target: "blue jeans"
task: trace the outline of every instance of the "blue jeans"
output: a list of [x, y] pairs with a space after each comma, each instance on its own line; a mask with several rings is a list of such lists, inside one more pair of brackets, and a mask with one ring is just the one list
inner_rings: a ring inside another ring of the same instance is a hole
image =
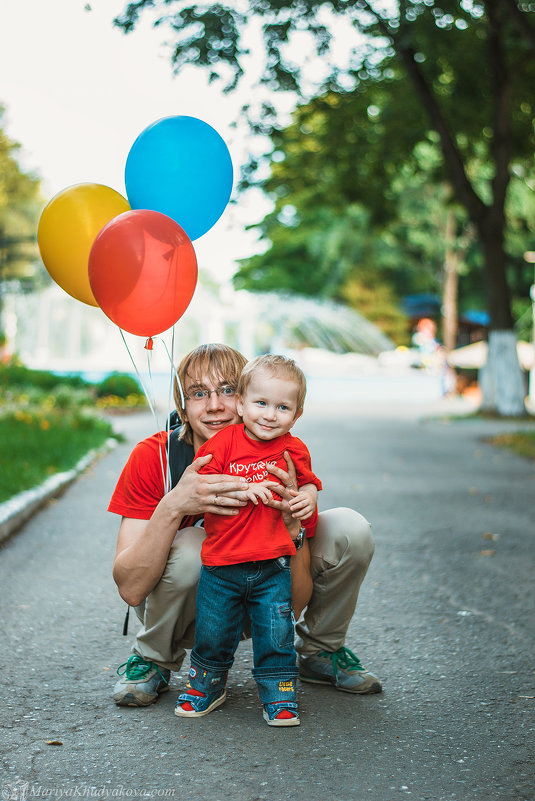
[[197, 595], [195, 645], [191, 653], [190, 683], [193, 688], [208, 694], [224, 688], [228, 672], [233, 663], [235, 653], [248, 618], [250, 619], [254, 659], [253, 676], [257, 684], [261, 702], [295, 701], [297, 669], [294, 642], [294, 623], [291, 600], [290, 556], [284, 556], [276, 559], [213, 567], [202, 566]]

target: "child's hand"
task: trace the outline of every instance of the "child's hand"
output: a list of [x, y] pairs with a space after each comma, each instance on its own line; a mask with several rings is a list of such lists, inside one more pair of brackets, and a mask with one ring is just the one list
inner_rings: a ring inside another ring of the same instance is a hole
[[269, 488], [259, 483], [250, 483], [244, 495], [256, 505], [258, 505], [258, 498], [265, 504], [272, 500], [272, 494]]
[[315, 511], [317, 498], [317, 491], [314, 486], [312, 493], [307, 489], [296, 492], [294, 496], [289, 502], [290, 509], [293, 518], [300, 520], [308, 519], [313, 513]]

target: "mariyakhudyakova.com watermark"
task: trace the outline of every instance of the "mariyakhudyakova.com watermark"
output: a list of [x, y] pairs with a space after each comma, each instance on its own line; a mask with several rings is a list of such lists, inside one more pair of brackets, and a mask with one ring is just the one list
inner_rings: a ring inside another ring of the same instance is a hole
[[80, 784], [69, 786], [46, 787], [40, 784], [27, 782], [18, 782], [14, 783], [7, 783], [2, 786], [2, 801], [24, 801], [34, 798], [62, 799], [71, 798], [107, 799], [118, 798], [141, 798], [145, 799], [172, 798], [175, 794], [175, 789], [169, 788], [135, 788], [118, 785], [114, 787], [103, 787]]

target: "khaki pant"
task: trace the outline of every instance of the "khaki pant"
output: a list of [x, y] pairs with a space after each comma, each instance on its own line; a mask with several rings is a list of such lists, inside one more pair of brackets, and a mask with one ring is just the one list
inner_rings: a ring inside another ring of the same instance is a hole
[[[311, 550], [311, 570], [314, 587], [312, 597], [303, 615], [296, 625], [296, 650], [303, 655], [310, 655], [322, 650], [335, 651], [344, 644], [347, 630], [356, 606], [359, 590], [373, 555], [374, 543], [369, 522], [353, 509], [337, 508], [320, 513], [315, 535], [309, 542]], [[143, 603], [134, 609], [142, 625], [133, 647], [133, 652], [170, 670], [180, 671], [186, 649], [192, 648], [194, 643], [196, 590], [201, 568], [200, 551], [205, 534], [203, 528], [191, 527], [178, 532], [173, 543], [165, 570], [158, 584]]]

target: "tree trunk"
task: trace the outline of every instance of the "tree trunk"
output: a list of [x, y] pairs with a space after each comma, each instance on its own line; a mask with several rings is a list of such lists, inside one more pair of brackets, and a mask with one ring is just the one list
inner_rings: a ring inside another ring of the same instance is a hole
[[447, 217], [445, 233], [445, 247], [443, 298], [442, 306], [443, 326], [442, 336], [446, 351], [449, 352], [456, 347], [458, 328], [457, 294], [458, 286], [458, 256], [455, 249], [456, 220], [454, 211], [450, 209]]
[[494, 330], [489, 332], [489, 344], [487, 362], [480, 371], [479, 380], [483, 396], [481, 407], [483, 411], [497, 412], [500, 416], [509, 416], [518, 417], [526, 414], [525, 403], [526, 392], [522, 372], [519, 364], [516, 346], [517, 342], [515, 333], [511, 330], [498, 331]]
[[479, 231], [484, 254], [487, 277], [488, 296], [491, 325], [487, 361], [480, 373], [480, 385], [482, 392], [482, 410], [495, 412], [503, 416], [522, 416], [526, 414], [524, 381], [518, 358], [516, 346], [516, 337], [513, 326], [509, 291], [506, 274], [506, 258], [503, 239], [503, 216], [489, 211]]

